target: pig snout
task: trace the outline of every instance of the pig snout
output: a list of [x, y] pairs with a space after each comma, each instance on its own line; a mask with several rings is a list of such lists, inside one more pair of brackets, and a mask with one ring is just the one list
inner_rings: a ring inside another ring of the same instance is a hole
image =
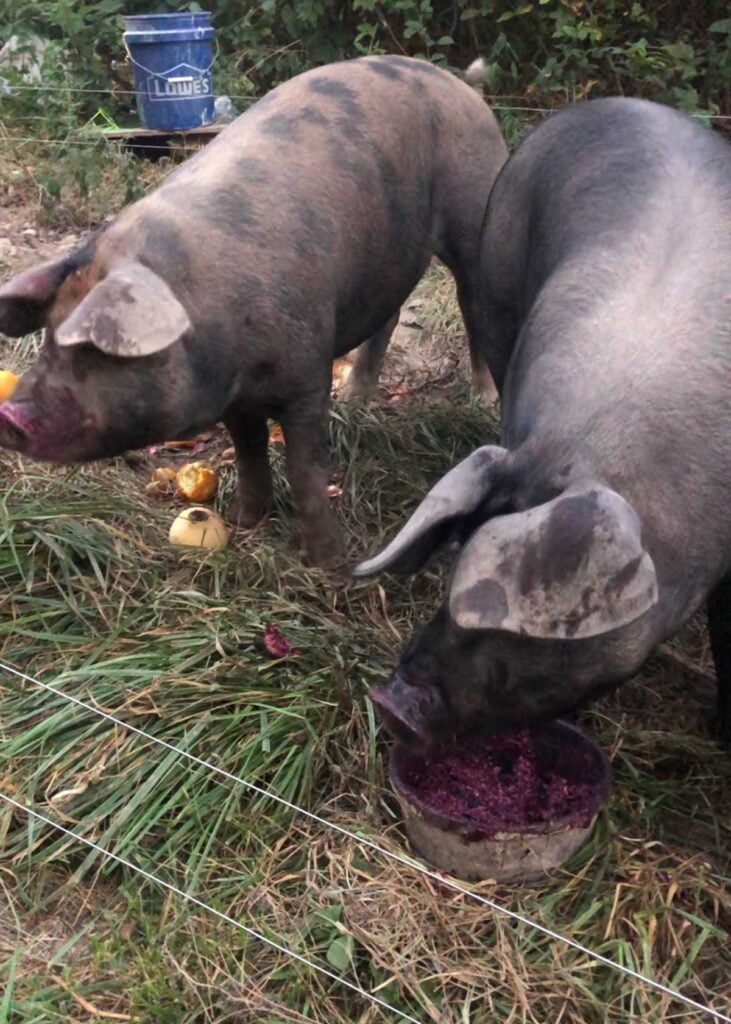
[[417, 686], [407, 683], [398, 673], [386, 687], [374, 687], [369, 692], [369, 697], [374, 705], [385, 728], [394, 739], [411, 747], [418, 748], [428, 748], [434, 745], [439, 724], [447, 719], [447, 711], [438, 690], [433, 686]]
[[27, 440], [29, 423], [32, 419], [26, 406], [9, 401], [0, 403], [0, 447], [18, 451], [23, 451]]
[[72, 395], [65, 391], [51, 397], [41, 405], [32, 398], [10, 399], [0, 404], [0, 447], [45, 461], [60, 462], [73, 461], [87, 433], [93, 429], [93, 418], [85, 415]]

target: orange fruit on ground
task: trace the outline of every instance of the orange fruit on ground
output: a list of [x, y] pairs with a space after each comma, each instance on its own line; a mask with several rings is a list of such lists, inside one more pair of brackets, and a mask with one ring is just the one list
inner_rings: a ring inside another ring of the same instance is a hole
[[10, 397], [14, 391], [19, 381], [19, 377], [11, 371], [7, 370], [0, 370], [0, 401], [4, 401]]
[[194, 462], [184, 465], [178, 472], [176, 478], [177, 490], [182, 497], [197, 502], [205, 501], [209, 499], [215, 494], [218, 483], [217, 473], [211, 465], [205, 462]]

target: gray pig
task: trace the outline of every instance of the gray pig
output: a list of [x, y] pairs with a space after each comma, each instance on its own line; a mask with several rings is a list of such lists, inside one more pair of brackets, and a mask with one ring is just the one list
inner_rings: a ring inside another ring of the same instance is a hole
[[245, 527], [255, 524], [270, 506], [272, 487], [267, 454], [267, 416], [280, 420], [285, 434], [288, 472], [307, 554], [320, 565], [341, 559], [340, 536], [327, 496], [327, 413], [333, 360], [359, 345], [350, 393], [361, 396], [373, 388], [398, 310], [436, 253], [455, 274], [478, 386], [488, 395], [493, 385], [477, 343], [477, 282], [480, 230], [490, 188], [508, 153], [494, 118], [475, 88], [424, 61], [402, 57], [371, 57], [323, 67], [301, 75], [269, 93], [148, 196], [129, 207], [77, 252], [20, 274], [0, 289], [0, 331], [16, 337], [46, 326], [44, 350], [11, 399], [0, 405], [0, 445], [35, 458], [64, 463], [108, 457], [167, 438], [190, 435], [221, 418], [236, 446], [239, 483], [231, 518]]
[[436, 617], [406, 648], [392, 682], [372, 695], [388, 729], [402, 738], [427, 745], [471, 727], [500, 729], [560, 715], [632, 676], [657, 644], [677, 631], [706, 600], [718, 682], [718, 729], [724, 741], [731, 739], [731, 148], [718, 134], [670, 108], [632, 99], [605, 99], [569, 106], [534, 130], [505, 165], [490, 197], [482, 245], [484, 314], [489, 346], [485, 353], [502, 398], [501, 446], [481, 447], [438, 482], [394, 540], [376, 557], [355, 569], [362, 576], [382, 570], [415, 571], [439, 544], [451, 539], [462, 545], [451, 575], [448, 598]]

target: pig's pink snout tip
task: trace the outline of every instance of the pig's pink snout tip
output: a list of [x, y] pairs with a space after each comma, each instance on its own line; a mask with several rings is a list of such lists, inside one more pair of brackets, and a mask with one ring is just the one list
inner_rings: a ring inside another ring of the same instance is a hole
[[28, 433], [28, 415], [21, 405], [8, 400], [0, 404], [0, 446], [16, 447], [27, 439]]

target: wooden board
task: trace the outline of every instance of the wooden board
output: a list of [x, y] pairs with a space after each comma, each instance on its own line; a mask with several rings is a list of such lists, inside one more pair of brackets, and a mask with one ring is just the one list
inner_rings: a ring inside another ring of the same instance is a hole
[[161, 139], [176, 139], [188, 136], [215, 136], [226, 126], [221, 124], [213, 124], [206, 126], [178, 131], [146, 129], [138, 127], [119, 129], [102, 129], [101, 134], [106, 138], [115, 140], [142, 139], [156, 138]]
[[184, 159], [204, 146], [227, 126], [219, 123], [180, 131], [153, 130], [140, 127], [119, 129], [102, 129], [99, 134], [104, 139], [120, 143], [135, 156], [155, 161], [165, 156], [175, 159]]

